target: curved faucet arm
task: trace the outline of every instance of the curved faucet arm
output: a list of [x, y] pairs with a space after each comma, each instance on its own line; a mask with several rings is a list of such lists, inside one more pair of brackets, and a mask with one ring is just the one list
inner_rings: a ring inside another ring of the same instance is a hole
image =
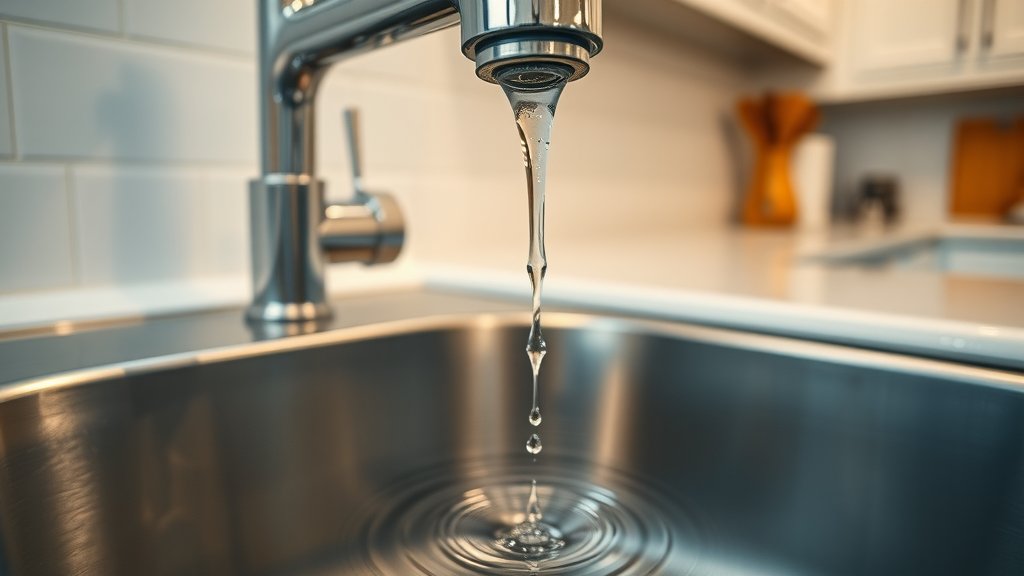
[[397, 41], [422, 35], [458, 23], [459, 17], [454, 0], [296, 0], [291, 4], [278, 0], [260, 0], [259, 28], [260, 110], [262, 126], [262, 174], [314, 174], [314, 99], [319, 82], [327, 66], [342, 59]]
[[[589, 58], [601, 50], [601, 0], [257, 0], [259, 8], [259, 92], [261, 123], [261, 177], [250, 184], [253, 289], [254, 297], [246, 315], [256, 321], [306, 321], [330, 315], [323, 278], [325, 261], [361, 261], [369, 264], [391, 261], [397, 256], [404, 238], [404, 221], [395, 199], [383, 194], [366, 194], [356, 173], [356, 199], [352, 204], [323, 207], [323, 185], [316, 178], [314, 162], [315, 94], [327, 67], [341, 59], [456, 24], [462, 14], [462, 53], [476, 63], [476, 74], [483, 80], [496, 83], [495, 72], [512, 65], [526, 71], [539, 64], [556, 64], [573, 81], [589, 71]], [[358, 171], [358, 158], [353, 158], [353, 166]]]

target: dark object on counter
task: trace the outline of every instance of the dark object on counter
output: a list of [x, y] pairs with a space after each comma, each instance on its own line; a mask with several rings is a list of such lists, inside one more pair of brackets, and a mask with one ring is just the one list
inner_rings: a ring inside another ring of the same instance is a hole
[[993, 118], [962, 119], [956, 127], [952, 166], [950, 202], [950, 214], [956, 216], [1007, 216], [1017, 200], [1024, 185], [1024, 117], [1020, 117], [1008, 128]]
[[790, 174], [790, 166], [793, 149], [800, 139], [817, 125], [820, 112], [806, 96], [796, 93], [786, 93], [776, 94], [769, 92], [759, 99], [744, 98], [737, 104], [737, 113], [755, 147], [755, 167], [741, 208], [740, 219], [743, 224], [761, 226], [790, 226], [797, 221], [798, 208]]
[[870, 175], [865, 177], [861, 183], [857, 209], [858, 221], [870, 221], [879, 220], [886, 225], [894, 225], [900, 218], [900, 191], [898, 179], [892, 176]]

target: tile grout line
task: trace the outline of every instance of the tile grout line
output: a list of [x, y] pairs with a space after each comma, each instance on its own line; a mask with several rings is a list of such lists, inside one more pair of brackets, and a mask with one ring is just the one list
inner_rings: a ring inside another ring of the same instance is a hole
[[198, 244], [200, 255], [201, 253], [199, 270], [201, 275], [206, 275], [212, 272], [212, 251], [209, 240], [211, 236], [209, 228], [213, 220], [210, 210], [210, 178], [209, 169], [204, 167], [197, 170], [200, 176], [199, 197], [201, 225], [200, 223]]
[[220, 49], [193, 43], [136, 35], [131, 35], [118, 31], [110, 32], [94, 29], [87, 29], [63, 26], [58, 23], [29, 20], [13, 20], [7, 19], [6, 23], [29, 29], [68, 34], [80, 37], [117, 42], [133, 46], [161, 49], [171, 49], [182, 50], [193, 55], [220, 57], [238, 63], [245, 63], [255, 65], [255, 54], [227, 49]]
[[126, 17], [125, 13], [126, 7], [125, 0], [118, 0], [117, 4], [118, 12], [118, 36], [121, 38], [127, 38], [126, 21]]
[[65, 192], [68, 214], [69, 242], [69, 247], [71, 258], [73, 288], [82, 288], [81, 254], [79, 250], [77, 216], [77, 208], [75, 200], [74, 187], [71, 165], [65, 163], [64, 168]]
[[255, 174], [258, 169], [257, 163], [249, 162], [226, 162], [214, 161], [210, 162], [194, 161], [162, 161], [138, 160], [119, 158], [111, 158], [93, 159], [85, 157], [39, 157], [33, 156], [16, 160], [6, 158], [0, 159], [0, 166], [18, 163], [61, 166], [72, 164], [88, 167], [104, 167], [108, 168], [127, 167], [156, 170], [183, 170], [203, 168], [217, 170], [244, 170]]
[[[235, 274], [233, 275], [221, 275], [197, 277], [185, 277], [167, 278], [123, 284], [107, 284], [85, 285], [66, 287], [51, 287], [31, 289], [22, 289], [6, 291], [0, 291], [0, 306], [6, 300], [29, 297], [50, 295], [71, 292], [81, 293], [85, 291], [118, 291], [127, 288], [149, 287], [165, 285], [202, 284], [209, 281], [238, 280], [249, 281], [248, 275], [242, 274]], [[0, 320], [0, 331], [2, 333], [4, 324]]]
[[0, 26], [0, 36], [2, 36], [4, 57], [4, 63], [3, 61], [7, 95], [7, 112], [9, 120], [12, 158], [16, 160], [19, 159], [16, 132], [14, 108], [14, 101], [11, 62], [12, 62], [7, 30], [7, 22], [2, 22]]

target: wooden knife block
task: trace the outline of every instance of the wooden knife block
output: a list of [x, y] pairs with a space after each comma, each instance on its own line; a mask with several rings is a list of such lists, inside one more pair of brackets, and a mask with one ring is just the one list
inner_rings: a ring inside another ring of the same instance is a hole
[[810, 99], [800, 93], [785, 93], [777, 94], [769, 92], [760, 98], [743, 98], [737, 104], [737, 115], [754, 145], [755, 157], [754, 169], [740, 212], [740, 220], [744, 225], [788, 227], [794, 224], [799, 214], [790, 171], [791, 158], [795, 146], [801, 137], [812, 130], [819, 120], [819, 111]]
[[760, 147], [756, 150], [755, 167], [741, 211], [741, 221], [747, 225], [774, 226], [790, 226], [797, 220], [798, 208], [790, 171], [793, 146], [776, 144]]

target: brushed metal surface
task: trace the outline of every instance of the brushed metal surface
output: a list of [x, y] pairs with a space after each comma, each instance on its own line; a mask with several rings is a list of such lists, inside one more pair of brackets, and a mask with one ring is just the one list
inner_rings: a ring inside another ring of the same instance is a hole
[[[530, 367], [523, 351], [529, 315], [481, 315], [397, 321], [137, 361], [5, 387], [0, 398], [0, 531], [3, 574], [190, 575], [276, 575], [341, 574], [348, 546], [339, 539], [367, 500], [426, 468], [519, 457], [528, 429]], [[546, 315], [549, 350], [542, 376], [544, 466], [608, 466], [650, 480], [699, 520], [703, 536], [698, 574], [1021, 574], [1024, 569], [1024, 377], [1016, 374], [816, 343], [684, 325], [553, 313]]]

